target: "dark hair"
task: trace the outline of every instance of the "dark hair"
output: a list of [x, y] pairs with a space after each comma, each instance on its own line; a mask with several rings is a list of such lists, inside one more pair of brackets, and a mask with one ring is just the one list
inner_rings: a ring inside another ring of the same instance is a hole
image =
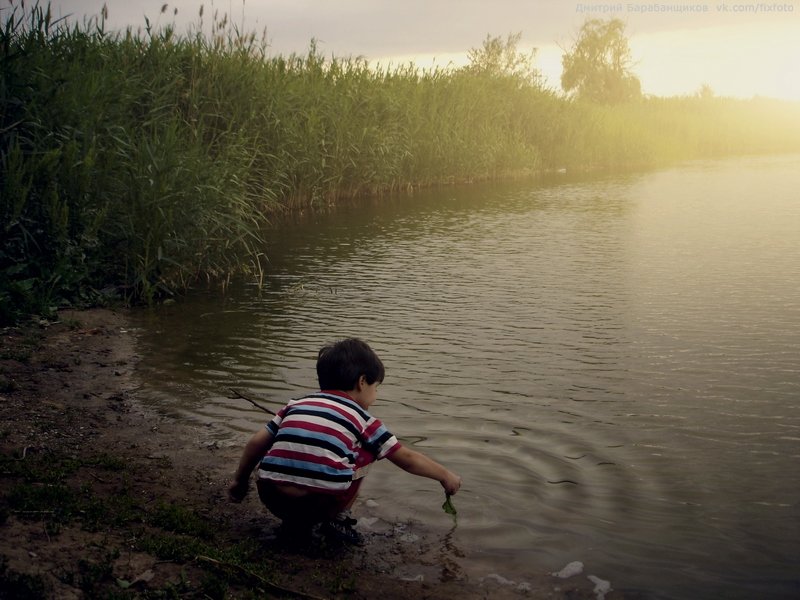
[[323, 347], [319, 351], [316, 367], [320, 389], [348, 391], [355, 389], [359, 379], [363, 374], [370, 385], [376, 382], [382, 382], [385, 375], [384, 365], [368, 344], [357, 338], [348, 338]]

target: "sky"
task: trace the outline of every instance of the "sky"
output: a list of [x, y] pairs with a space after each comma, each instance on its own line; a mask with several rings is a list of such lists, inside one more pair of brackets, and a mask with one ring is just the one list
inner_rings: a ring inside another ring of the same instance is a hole
[[[633, 60], [632, 70], [640, 79], [644, 93], [662, 96], [694, 94], [706, 83], [717, 95], [747, 98], [757, 95], [800, 101], [800, 0], [663, 0], [655, 2], [636, 0], [613, 2], [558, 0], [227, 0], [167, 0], [168, 10], [161, 14], [162, 0], [51, 0], [53, 14], [79, 20], [98, 14], [106, 3], [109, 29], [143, 28], [146, 15], [154, 25], [174, 24], [179, 32], [198, 27], [201, 4], [207, 26], [214, 11], [227, 16], [244, 31], [266, 32], [270, 55], [306, 53], [313, 38], [320, 52], [327, 56], [360, 56], [385, 66], [412, 62], [421, 67], [466, 64], [468, 49], [480, 47], [486, 37], [521, 33], [520, 49], [537, 49], [536, 64], [551, 87], [560, 89], [561, 55], [572, 46], [582, 23], [589, 18], [621, 18], [625, 23]], [[3, 13], [21, 0], [0, 0]]]

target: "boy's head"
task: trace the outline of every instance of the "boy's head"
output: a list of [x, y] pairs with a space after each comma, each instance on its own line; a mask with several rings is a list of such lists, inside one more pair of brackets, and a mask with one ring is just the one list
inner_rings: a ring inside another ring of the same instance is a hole
[[320, 390], [336, 390], [347, 391], [355, 389], [359, 378], [363, 375], [369, 385], [376, 382], [381, 383], [385, 375], [384, 365], [368, 344], [357, 338], [349, 338], [327, 345], [320, 349], [316, 366]]

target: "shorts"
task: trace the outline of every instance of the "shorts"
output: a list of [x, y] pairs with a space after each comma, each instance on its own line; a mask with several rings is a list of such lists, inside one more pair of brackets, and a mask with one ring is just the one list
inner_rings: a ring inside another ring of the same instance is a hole
[[307, 494], [298, 496], [285, 493], [278, 484], [268, 479], [257, 479], [257, 488], [260, 499], [270, 512], [283, 521], [310, 526], [325, 521], [333, 519], [339, 514], [349, 508], [358, 493], [362, 479], [354, 481], [346, 491], [335, 494], [322, 493], [311, 491]]

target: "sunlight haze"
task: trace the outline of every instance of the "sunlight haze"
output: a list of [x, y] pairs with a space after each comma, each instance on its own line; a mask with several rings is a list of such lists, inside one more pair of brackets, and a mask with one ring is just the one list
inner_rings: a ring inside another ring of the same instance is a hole
[[[374, 64], [393, 65], [413, 62], [420, 67], [464, 65], [470, 48], [479, 47], [487, 35], [498, 36], [521, 32], [523, 49], [537, 49], [537, 64], [550, 88], [560, 89], [561, 55], [569, 49], [581, 24], [588, 18], [620, 18], [626, 23], [634, 64], [634, 73], [640, 78], [644, 94], [667, 96], [694, 94], [706, 83], [717, 95], [747, 98], [758, 95], [800, 101], [800, 84], [796, 75], [800, 57], [800, 0], [773, 2], [742, 0], [734, 2], [557, 2], [553, 0], [499, 0], [490, 4], [477, 0], [426, 2], [415, 0], [403, 3], [361, 0], [326, 1], [302, 0], [202, 2], [198, 0], [180, 0], [168, 3], [162, 15], [162, 1], [133, 2], [122, 0], [107, 0], [109, 28], [144, 28], [145, 14], [156, 27], [174, 23], [179, 33], [198, 26], [200, 5], [204, 5], [204, 24], [207, 28], [213, 13], [228, 14], [237, 27], [261, 33], [265, 28], [271, 54], [305, 53], [314, 38], [322, 54], [340, 56], [362, 56]], [[97, 0], [62, 0], [51, 3], [55, 16], [72, 15], [73, 20], [99, 14], [104, 2]]]

